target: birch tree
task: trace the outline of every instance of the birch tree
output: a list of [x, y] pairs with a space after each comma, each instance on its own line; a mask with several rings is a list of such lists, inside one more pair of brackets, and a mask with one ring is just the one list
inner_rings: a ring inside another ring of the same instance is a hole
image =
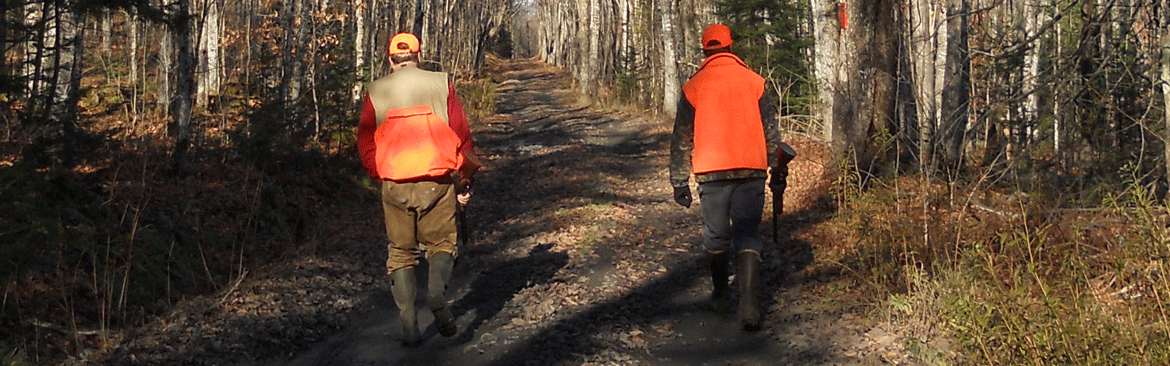
[[222, 0], [204, 0], [201, 19], [202, 25], [200, 29], [198, 46], [199, 50], [198, 57], [198, 70], [199, 80], [197, 84], [196, 99], [198, 106], [205, 107], [209, 106], [209, 95], [220, 95], [222, 68], [221, 46], [220, 42], [223, 36], [220, 12]]
[[356, 29], [354, 39], [354, 70], [359, 74], [351, 90], [351, 100], [355, 105], [361, 102], [363, 86], [363, 82], [368, 81], [362, 74], [365, 66], [367, 50], [366, 43], [366, 37], [367, 33], [365, 13], [368, 3], [364, 0], [358, 0], [354, 7], [354, 21]]
[[1160, 79], [1159, 81], [1163, 99], [1164, 142], [1164, 156], [1163, 156], [1166, 173], [1167, 184], [1170, 185], [1170, 0], [1160, 0], [1159, 24], [1160, 33]]
[[678, 77], [677, 60], [675, 48], [674, 16], [675, 12], [671, 5], [674, 1], [658, 0], [662, 35], [662, 56], [661, 60], [663, 80], [663, 90], [662, 109], [670, 118], [674, 118], [679, 97], [680, 89]]

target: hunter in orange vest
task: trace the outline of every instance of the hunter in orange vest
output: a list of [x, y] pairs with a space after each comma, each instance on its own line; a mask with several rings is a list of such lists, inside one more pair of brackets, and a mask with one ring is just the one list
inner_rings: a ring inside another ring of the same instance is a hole
[[713, 285], [712, 304], [717, 313], [730, 311], [729, 251], [735, 249], [740, 295], [738, 314], [744, 330], [759, 330], [762, 317], [757, 295], [763, 243], [758, 236], [765, 196], [764, 188], [771, 167], [771, 186], [774, 194], [782, 194], [782, 184], [787, 179], [783, 169], [778, 169], [780, 138], [775, 108], [771, 102], [764, 78], [751, 70], [742, 59], [731, 52], [732, 39], [730, 29], [722, 24], [714, 24], [704, 30], [701, 45], [706, 56], [700, 68], [682, 88], [683, 94], [679, 101], [672, 138], [670, 179], [676, 202], [689, 209], [692, 199], [688, 180], [693, 173], [698, 186], [704, 222], [704, 243], [710, 256]]
[[403, 344], [417, 347], [421, 342], [415, 307], [416, 281], [415, 270], [422, 252], [429, 264], [427, 305], [434, 312], [436, 328], [441, 335], [451, 337], [457, 332], [455, 320], [447, 305], [445, 292], [457, 254], [456, 205], [466, 205], [471, 197], [472, 177], [481, 165], [474, 151], [466, 115], [447, 74], [418, 69], [420, 47], [418, 37], [408, 33], [400, 33], [392, 38], [388, 48], [392, 73], [370, 83], [367, 87], [357, 133], [357, 141], [362, 164], [371, 178], [380, 180], [384, 223], [389, 241], [386, 267], [392, 281], [391, 291], [398, 307], [403, 325]]

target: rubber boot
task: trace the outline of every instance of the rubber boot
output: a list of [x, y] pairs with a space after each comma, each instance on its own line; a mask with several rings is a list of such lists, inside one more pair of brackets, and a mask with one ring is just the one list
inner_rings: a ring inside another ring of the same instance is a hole
[[409, 267], [396, 270], [390, 274], [392, 282], [391, 291], [395, 301], [400, 311], [399, 316], [403, 326], [403, 337], [402, 342], [404, 346], [411, 347], [418, 346], [421, 342], [421, 338], [417, 323], [417, 316], [415, 305], [417, 287], [414, 267]]
[[713, 291], [711, 297], [711, 308], [718, 314], [724, 314], [730, 311], [732, 306], [730, 286], [728, 282], [729, 270], [729, 257], [728, 252], [724, 251], [718, 252], [709, 252], [711, 276], [713, 285]]
[[739, 283], [740, 297], [738, 313], [743, 329], [749, 331], [755, 331], [760, 329], [762, 315], [758, 299], [757, 291], [759, 286], [759, 274], [761, 263], [761, 259], [759, 254], [753, 251], [740, 251], [737, 255], [737, 276]]
[[428, 285], [428, 291], [427, 302], [435, 317], [435, 323], [438, 333], [446, 337], [450, 337], [456, 334], [457, 330], [454, 317], [447, 305], [445, 291], [451, 276], [454, 262], [454, 258], [450, 253], [440, 252], [431, 256], [429, 260]]

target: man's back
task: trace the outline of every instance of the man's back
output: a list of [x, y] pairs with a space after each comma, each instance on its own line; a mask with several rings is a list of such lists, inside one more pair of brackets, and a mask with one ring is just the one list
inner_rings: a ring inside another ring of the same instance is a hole
[[409, 107], [429, 105], [437, 116], [448, 122], [448, 97], [449, 87], [446, 73], [426, 71], [415, 67], [406, 67], [374, 81], [367, 88], [371, 102], [376, 112], [377, 120], [379, 124], [385, 119], [387, 111]]

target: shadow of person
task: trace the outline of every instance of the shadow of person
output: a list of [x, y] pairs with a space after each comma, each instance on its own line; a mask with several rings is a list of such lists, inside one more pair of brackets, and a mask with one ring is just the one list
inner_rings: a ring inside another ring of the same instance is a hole
[[474, 311], [475, 317], [467, 326], [462, 328], [455, 341], [460, 344], [469, 342], [478, 328], [502, 310], [511, 299], [523, 289], [550, 282], [557, 272], [568, 263], [569, 256], [565, 253], [553, 252], [549, 250], [555, 244], [548, 243], [535, 246], [526, 256], [501, 262], [484, 271], [479, 272], [469, 287], [470, 292], [463, 296], [452, 306], [452, 310], [457, 318]]

